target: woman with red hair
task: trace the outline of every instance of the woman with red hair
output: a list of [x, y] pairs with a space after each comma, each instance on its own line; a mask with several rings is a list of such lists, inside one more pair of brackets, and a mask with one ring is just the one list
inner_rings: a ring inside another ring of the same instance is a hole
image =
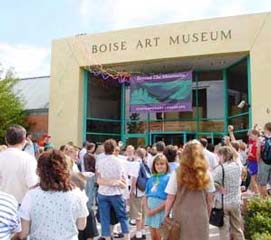
[[165, 191], [168, 194], [165, 209], [165, 216], [169, 216], [171, 209], [172, 211], [173, 218], [177, 220], [180, 224], [181, 229], [180, 240], [190, 240], [194, 239], [209, 240], [209, 217], [213, 196], [213, 192], [215, 191], [214, 184], [212, 177], [208, 170], [208, 166], [207, 161], [204, 156], [202, 145], [197, 140], [193, 140], [185, 145], [180, 161], [180, 167], [172, 173], [169, 182]]
[[71, 181], [70, 171], [68, 165], [65, 155], [60, 150], [47, 150], [49, 151], [44, 153], [38, 158], [37, 172], [40, 178], [39, 184], [28, 192], [25, 196], [19, 211], [22, 224], [22, 230], [19, 234], [19, 239], [23, 239], [29, 235], [31, 239], [40, 240], [50, 240], [54, 239], [69, 240], [78, 240], [78, 229], [83, 230], [86, 225], [86, 218], [88, 215], [88, 210], [86, 205], [87, 199], [86, 195], [73, 185]]

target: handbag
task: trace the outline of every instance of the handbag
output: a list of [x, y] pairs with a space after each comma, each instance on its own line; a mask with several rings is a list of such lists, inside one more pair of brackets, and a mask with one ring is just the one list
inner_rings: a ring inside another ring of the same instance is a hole
[[[221, 194], [221, 201], [222, 205], [221, 208], [217, 208], [215, 207], [211, 209], [210, 217], [209, 219], [209, 223], [214, 226], [221, 227], [224, 225], [224, 196], [225, 195]], [[222, 185], [224, 188], [224, 176], [225, 174], [223, 165], [221, 163], [222, 171]]]
[[166, 217], [162, 223], [159, 229], [160, 234], [161, 238], [161, 240], [179, 240], [180, 236], [180, 234], [181, 228], [180, 230], [180, 225], [177, 221], [172, 218], [168, 217]]

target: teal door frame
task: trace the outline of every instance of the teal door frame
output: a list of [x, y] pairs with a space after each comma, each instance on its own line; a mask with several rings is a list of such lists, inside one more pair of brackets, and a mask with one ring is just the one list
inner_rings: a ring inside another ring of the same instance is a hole
[[[120, 125], [121, 125], [119, 134], [113, 134], [119, 136], [125, 145], [126, 139], [131, 138], [138, 138], [136, 137], [144, 138], [146, 144], [152, 144], [153, 135], [174, 135], [178, 134], [183, 135], [183, 142], [187, 142], [187, 134], [193, 134], [197, 137], [202, 134], [203, 135], [211, 136], [212, 142], [214, 141], [214, 136], [220, 135], [222, 132], [214, 132], [210, 133], [206, 132], [199, 133], [199, 121], [202, 119], [199, 119], [198, 104], [198, 91], [197, 93], [198, 85], [198, 74], [202, 71], [195, 71], [195, 79], [197, 87], [196, 90], [196, 108], [197, 106], [195, 121], [196, 119], [196, 131], [192, 132], [185, 131], [175, 132], [151, 132], [150, 127], [150, 114], [148, 114], [147, 123], [147, 128], [145, 133], [139, 134], [127, 134], [126, 103], [126, 87], [124, 83], [121, 84], [121, 93], [120, 120]], [[227, 71], [232, 67], [238, 64], [242, 61], [246, 60], [247, 64], [247, 70], [248, 92], [248, 103], [250, 106], [247, 113], [249, 120], [249, 129], [252, 125], [252, 111], [251, 107], [252, 103], [251, 101], [252, 97], [251, 82], [251, 67], [250, 56], [248, 55], [233, 64], [222, 70], [223, 75], [224, 89], [224, 130], [224, 134], [227, 134], [227, 127], [228, 123], [231, 118], [239, 117], [238, 115], [228, 116], [228, 91], [227, 93], [228, 86]], [[83, 100], [82, 133], [82, 141], [86, 140], [87, 134], [94, 134], [87, 132], [87, 120], [91, 119], [87, 113], [87, 105], [89, 92], [90, 90], [88, 84], [89, 79], [90, 75], [88, 71], [84, 69], [83, 78]], [[236, 133], [239, 132], [248, 131], [245, 129], [241, 130], [237, 130]]]
[[186, 143], [187, 139], [187, 133], [189, 132], [150, 132], [150, 144], [153, 144], [158, 141], [154, 140], [153, 142], [152, 140], [157, 138], [159, 136], [177, 135], [181, 135], [183, 138], [183, 143]]

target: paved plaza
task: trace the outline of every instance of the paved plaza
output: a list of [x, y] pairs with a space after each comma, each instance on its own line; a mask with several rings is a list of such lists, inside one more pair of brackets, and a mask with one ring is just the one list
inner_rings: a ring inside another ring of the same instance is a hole
[[[215, 227], [210, 225], [210, 231], [209, 240], [219, 240], [219, 237], [218, 228]], [[135, 227], [130, 225], [131, 233], [131, 238], [135, 233]], [[151, 233], [147, 232], [147, 240], [151, 240], [150, 234]], [[100, 225], [99, 223], [98, 227], [99, 233], [100, 231]], [[117, 239], [121, 240], [123, 238], [114, 238], [115, 240]], [[100, 237], [96, 237], [98, 238], [95, 238], [95, 240], [96, 240]]]

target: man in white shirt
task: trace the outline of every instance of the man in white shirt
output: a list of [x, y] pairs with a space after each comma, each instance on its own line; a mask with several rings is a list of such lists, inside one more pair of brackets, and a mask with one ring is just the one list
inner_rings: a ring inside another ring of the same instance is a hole
[[31, 133], [27, 133], [26, 136], [26, 143], [23, 149], [23, 151], [27, 152], [28, 153], [34, 157], [35, 157], [35, 155], [34, 146], [32, 141], [32, 137]]
[[124, 235], [124, 239], [126, 240], [130, 239], [129, 231], [128, 222], [126, 211], [126, 205], [124, 200], [122, 196], [123, 192], [122, 189], [126, 187], [126, 181], [125, 181], [123, 165], [120, 160], [114, 155], [114, 151], [117, 145], [115, 140], [109, 139], [104, 142], [105, 157], [99, 160], [96, 167], [97, 175], [97, 183], [99, 184], [98, 193], [98, 198], [100, 219], [102, 231], [102, 235], [106, 240], [110, 240], [111, 233], [110, 230], [110, 208], [113, 207], [117, 217], [121, 225], [122, 232]]
[[203, 151], [209, 167], [210, 172], [211, 171], [218, 166], [219, 162], [218, 164], [218, 160], [216, 156], [216, 155], [208, 150], [207, 149], [208, 143], [207, 139], [203, 138], [202, 139], [201, 137], [200, 142], [204, 149]]
[[24, 196], [28, 189], [38, 183], [38, 177], [36, 173], [37, 163], [36, 159], [28, 153], [22, 151], [25, 144], [26, 136], [26, 130], [21, 126], [17, 125], [11, 127], [7, 130], [5, 138], [8, 148], [4, 151], [0, 153], [0, 190], [4, 192], [8, 193], [14, 196], [19, 203], [21, 203]]

